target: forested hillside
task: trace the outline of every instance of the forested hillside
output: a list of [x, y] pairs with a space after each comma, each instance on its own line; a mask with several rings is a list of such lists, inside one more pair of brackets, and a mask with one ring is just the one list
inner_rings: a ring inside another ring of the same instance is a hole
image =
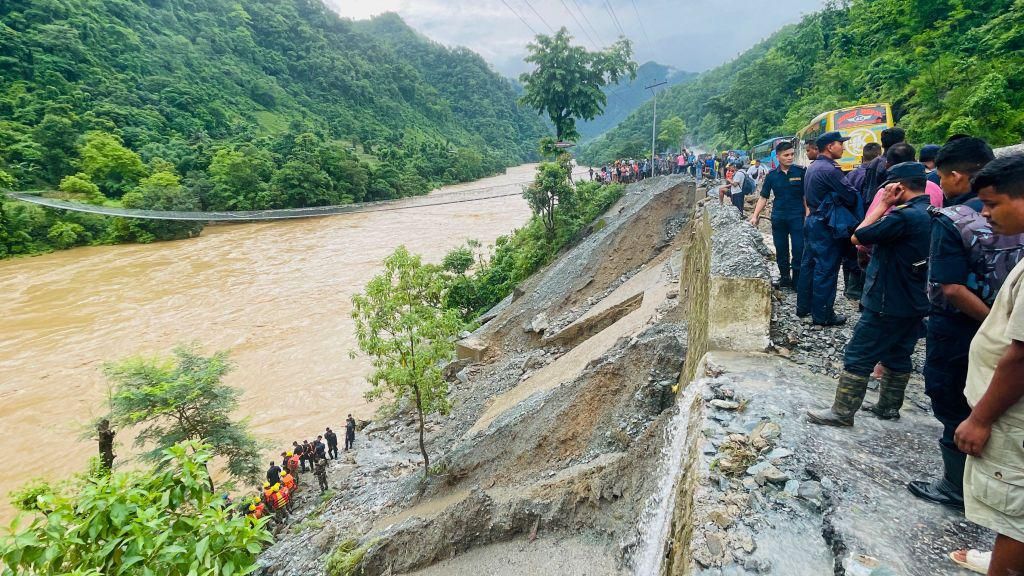
[[[688, 140], [711, 148], [745, 148], [772, 136], [793, 134], [819, 113], [842, 106], [882, 101], [892, 102], [897, 122], [907, 129], [912, 142], [940, 142], [953, 133], [968, 132], [1002, 145], [1020, 142], [1024, 135], [1024, 0], [852, 0], [846, 3], [835, 3], [776, 34], [729, 63], [702, 75], [692, 82], [667, 90], [659, 98], [659, 117], [681, 116], [690, 128]], [[594, 162], [649, 153], [651, 109], [648, 103], [611, 131], [580, 151], [581, 159]]]
[[[315, 0], [7, 0], [0, 4], [0, 178], [13, 177], [0, 187], [60, 189], [69, 196], [93, 202], [157, 208], [254, 209], [324, 205], [422, 194], [435, 184], [473, 179], [533, 158], [535, 145], [545, 128], [536, 114], [517, 105], [513, 84], [493, 73], [479, 57], [464, 50], [449, 50], [414, 34], [395, 15], [380, 19], [388, 38], [378, 38], [373, 27], [342, 20]], [[7, 203], [0, 224], [0, 255], [94, 242], [156, 239], [192, 235], [196, 230], [174, 226], [162, 230], [141, 222], [110, 223], [105, 219], [70, 215], [59, 218], [36, 208]]]
[[576, 124], [583, 141], [593, 139], [614, 127], [651, 98], [651, 92], [644, 87], [665, 80], [670, 87], [692, 80], [698, 74], [690, 72], [680, 71], [668, 66], [649, 61], [639, 66], [636, 78], [631, 81], [624, 81], [620, 84], [605, 87], [604, 91], [608, 98], [604, 113], [591, 121], [581, 121]]

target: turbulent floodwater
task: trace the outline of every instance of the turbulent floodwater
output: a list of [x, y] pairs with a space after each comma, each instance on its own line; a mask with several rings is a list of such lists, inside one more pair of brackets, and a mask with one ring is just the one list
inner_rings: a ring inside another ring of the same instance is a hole
[[[79, 438], [91, 419], [105, 412], [107, 385], [102, 373], [102, 363], [137, 354], [168, 354], [177, 343], [198, 342], [206, 352], [228, 349], [236, 366], [226, 382], [242, 389], [241, 414], [251, 417], [255, 432], [277, 445], [314, 436], [328, 426], [341, 430], [346, 413], [368, 419], [375, 409], [363, 399], [369, 365], [365, 358], [348, 358], [355, 345], [350, 300], [380, 268], [381, 260], [400, 243], [434, 261], [469, 238], [488, 244], [528, 220], [530, 210], [519, 195], [470, 202], [295, 221], [208, 227], [200, 238], [168, 243], [80, 248], [36, 257], [0, 262], [0, 440], [0, 451], [14, 464], [0, 467], [0, 517], [11, 516], [6, 494], [31, 477], [57, 478], [80, 469], [96, 451], [96, 443]], [[470, 190], [481, 195], [517, 190], [532, 177], [533, 166], [520, 166], [502, 176], [446, 188], [438, 192]], [[126, 456], [131, 439], [120, 435], [117, 452]]]

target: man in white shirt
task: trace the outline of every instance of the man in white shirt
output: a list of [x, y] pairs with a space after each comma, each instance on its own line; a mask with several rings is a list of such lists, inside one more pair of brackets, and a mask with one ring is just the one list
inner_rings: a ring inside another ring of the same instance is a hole
[[[1024, 573], [1024, 261], [1016, 265], [1003, 284], [990, 312], [972, 341], [965, 394], [972, 409], [971, 415], [956, 429], [955, 441], [959, 449], [968, 455], [964, 476], [965, 517], [998, 533], [988, 571], [989, 576], [1018, 576]], [[972, 182], [983, 204], [982, 212], [996, 234], [1016, 234], [1024, 232], [1024, 155], [1014, 155], [995, 160], [980, 171]]]
[[732, 203], [740, 212], [741, 218], [744, 212], [744, 201], [745, 195], [743, 191], [744, 182], [748, 177], [744, 171], [736, 164], [729, 164], [726, 170], [726, 184], [720, 187], [719, 192], [720, 203], [724, 203], [724, 196], [729, 195]]

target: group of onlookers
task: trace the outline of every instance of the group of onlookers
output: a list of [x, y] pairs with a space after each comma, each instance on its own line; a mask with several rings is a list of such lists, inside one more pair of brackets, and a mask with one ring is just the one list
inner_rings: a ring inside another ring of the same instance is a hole
[[[838, 326], [848, 320], [834, 310], [839, 274], [843, 270], [847, 296], [859, 300], [861, 313], [844, 353], [843, 368], [831, 408], [807, 411], [808, 422], [821, 425], [851, 427], [860, 410], [883, 420], [898, 420], [913, 366], [910, 358], [919, 339], [925, 337], [924, 387], [943, 430], [938, 444], [944, 468], [939, 479], [910, 481], [908, 488], [915, 497], [967, 512], [965, 517], [998, 533], [993, 552], [957, 551], [950, 555], [958, 563], [995, 576], [1024, 575], [1024, 278], [1024, 154], [997, 158], [986, 141], [966, 135], [954, 135], [943, 145], [927, 145], [918, 150], [905, 141], [905, 132], [897, 127], [883, 131], [881, 144], [864, 146], [862, 165], [845, 175], [838, 165], [847, 138], [833, 131], [804, 144], [812, 163], [806, 167], [794, 165], [794, 142], [784, 141], [775, 147], [779, 166], [763, 176], [759, 197], [750, 220], [755, 226], [772, 196], [771, 227], [782, 288], [797, 289], [797, 315], [819, 326]], [[720, 196], [740, 194], [749, 175], [734, 164], [726, 171], [727, 184], [720, 189]], [[871, 377], [880, 380], [877, 402], [864, 402]]]

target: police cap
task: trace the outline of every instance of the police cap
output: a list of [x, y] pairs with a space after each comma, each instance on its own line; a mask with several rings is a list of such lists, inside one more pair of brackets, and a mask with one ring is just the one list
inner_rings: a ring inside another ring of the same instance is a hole
[[831, 131], [823, 134], [817, 138], [816, 143], [817, 147], [822, 150], [830, 144], [836, 142], [845, 142], [851, 139], [848, 137], [844, 137], [839, 131]]

